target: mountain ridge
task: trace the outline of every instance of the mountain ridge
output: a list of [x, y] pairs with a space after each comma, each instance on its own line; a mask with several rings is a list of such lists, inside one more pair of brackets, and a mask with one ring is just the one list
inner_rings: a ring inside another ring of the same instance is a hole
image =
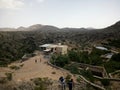
[[[51, 27], [59, 29], [63, 30], [61, 29], [66, 30], [67, 28], [67, 30], [71, 29], [69, 30], [79, 30], [77, 29], [82, 30], [100, 30], [100, 29], [96, 29], [92, 27], [84, 28], [85, 27], [77, 28], [73, 28], [67, 27], [63, 28], [59, 28], [55, 26], [49, 25], [35, 24], [28, 27], [25, 27], [21, 26], [17, 28], [11, 28], [7, 27], [6, 29], [6, 27], [2, 28], [0, 28], [0, 31], [30, 31], [40, 29], [46, 27]], [[101, 28], [104, 29], [110, 27], [114, 25], [118, 26], [117, 25], [119, 26], [120, 25], [120, 21], [116, 22], [115, 24], [108, 26], [104, 28]]]
[[[20, 31], [22, 32], [20, 33], [26, 33], [27, 37], [29, 36], [30, 37], [34, 37], [35, 40], [39, 40], [36, 42], [42, 42], [44, 41], [45, 43], [56, 42], [66, 41], [66, 40], [71, 42], [72, 40], [72, 42], [81, 43], [87, 43], [99, 41], [101, 42], [105, 40], [112, 39], [119, 39], [120, 33], [120, 21], [119, 21], [114, 24], [110, 26], [103, 29], [91, 29], [91, 30], [84, 28], [60, 28], [53, 26], [48, 25], [44, 25], [38, 24], [27, 27], [20, 27], [15, 30], [17, 31], [15, 31], [13, 27], [13, 31], [15, 32]], [[24, 34], [24, 36], [21, 34], [22, 37], [26, 37]], [[24, 31], [21, 31], [22, 29]], [[5, 31], [4, 29], [3, 31]]]

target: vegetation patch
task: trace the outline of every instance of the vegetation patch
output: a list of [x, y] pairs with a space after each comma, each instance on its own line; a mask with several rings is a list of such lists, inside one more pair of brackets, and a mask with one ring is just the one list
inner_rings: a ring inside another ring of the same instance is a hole
[[23, 67], [24, 65], [25, 64], [21, 64], [20, 67]]
[[56, 55], [58, 56], [53, 55], [51, 59], [51, 63], [60, 67], [64, 67], [66, 64], [69, 64], [69, 59], [67, 55]]
[[80, 74], [86, 78], [88, 80], [92, 82], [94, 82], [94, 80], [95, 80], [91, 71], [89, 70], [82, 70], [81, 69]]
[[16, 70], [20, 69], [20, 67], [15, 65], [13, 65], [8, 68]]
[[120, 53], [116, 54], [114, 54], [110, 60], [109, 62], [105, 63], [104, 64], [106, 71], [109, 73], [113, 72], [117, 70], [120, 70]]
[[6, 77], [0, 77], [0, 84], [3, 84], [7, 82], [7, 81]]
[[52, 74], [56, 74], [56, 72], [52, 72]]
[[32, 80], [36, 86], [35, 86], [34, 90], [47, 90], [50, 85], [52, 85], [52, 81], [50, 79], [46, 78], [37, 78]]
[[120, 39], [116, 39], [112, 40], [107, 40], [110, 42], [107, 44], [105, 45], [112, 46], [118, 48], [120, 48]]
[[75, 74], [79, 74], [80, 73], [78, 67], [78, 65], [74, 64], [71, 64], [67, 65], [63, 68], [68, 70], [72, 73]]
[[103, 85], [105, 86], [109, 86], [110, 84], [110, 80], [108, 79], [102, 79], [100, 80]]
[[9, 81], [13, 80], [12, 79], [12, 73], [5, 73], [6, 76]]
[[68, 74], [65, 78], [67, 84], [69, 82], [72, 76]]
[[12, 62], [13, 62], [22, 58], [22, 56], [26, 53], [32, 53], [37, 47], [34, 39], [31, 35], [30, 37], [28, 31], [27, 33], [25, 32], [0, 32], [0, 37], [1, 35], [0, 42], [0, 66], [6, 66]]

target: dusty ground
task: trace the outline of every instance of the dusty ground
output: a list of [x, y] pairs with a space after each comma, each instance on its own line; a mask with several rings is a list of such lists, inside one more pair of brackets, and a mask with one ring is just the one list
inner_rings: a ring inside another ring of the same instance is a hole
[[[13, 80], [15, 81], [19, 81], [28, 80], [32, 78], [40, 77], [43, 78], [41, 77], [46, 77], [50, 78], [54, 80], [58, 80], [60, 76], [64, 76], [64, 77], [68, 75], [66, 74], [69, 74], [64, 71], [62, 71], [58, 69], [54, 68], [51, 66], [47, 64], [47, 60], [48, 61], [45, 57], [44, 59], [44, 55], [42, 54], [40, 54], [27, 60], [21, 63], [13, 63], [10, 65], [15, 65], [19, 66], [19, 65], [23, 64], [23, 67], [19, 68], [21, 69], [15, 70], [11, 70], [7, 68], [4, 68], [0, 69], [1, 70], [3, 71], [1, 72], [11, 72], [9, 71], [13, 72]], [[37, 62], [34, 61], [36, 60]], [[54, 72], [55, 74], [52, 73]], [[2, 76], [2, 73], [1, 74]]]

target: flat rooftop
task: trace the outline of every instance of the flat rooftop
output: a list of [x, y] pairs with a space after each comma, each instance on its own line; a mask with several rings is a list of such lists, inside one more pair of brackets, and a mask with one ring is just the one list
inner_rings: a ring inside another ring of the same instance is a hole
[[39, 46], [40, 47], [66, 47], [68, 45], [62, 45], [50, 44], [44, 44]]

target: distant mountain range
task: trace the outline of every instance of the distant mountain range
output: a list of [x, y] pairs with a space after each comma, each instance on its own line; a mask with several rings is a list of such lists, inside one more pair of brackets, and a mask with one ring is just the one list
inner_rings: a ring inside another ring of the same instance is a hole
[[33, 36], [37, 41], [39, 37], [39, 43], [41, 39], [41, 41], [45, 41], [45, 40], [49, 42], [49, 40], [53, 42], [62, 41], [67, 41], [65, 40], [79, 43], [88, 43], [92, 42], [91, 43], [95, 41], [96, 42], [100, 42], [104, 41], [108, 39], [119, 39], [120, 37], [120, 21], [116, 23], [115, 24], [108, 27], [102, 29], [86, 28], [58, 28], [53, 26], [47, 25], [36, 24], [26, 28], [27, 27], [20, 27], [16, 29], [14, 28], [0, 28], [0, 31], [12, 31], [16, 32], [17, 31], [26, 32], [26, 31], [32, 34], [32, 38]]

